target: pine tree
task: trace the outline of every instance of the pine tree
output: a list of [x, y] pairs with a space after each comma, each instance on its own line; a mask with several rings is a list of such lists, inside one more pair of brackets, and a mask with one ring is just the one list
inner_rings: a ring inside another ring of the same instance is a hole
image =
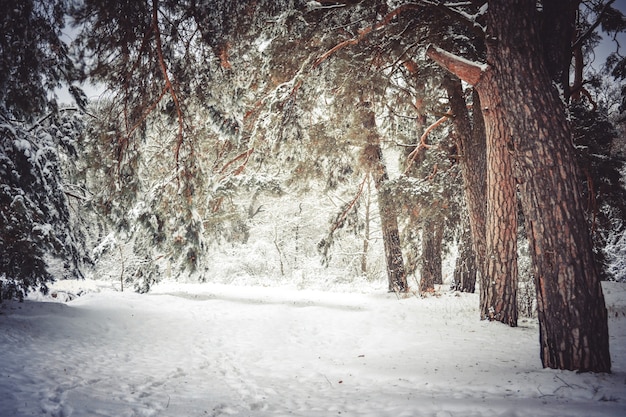
[[[3, 1], [0, 7], [3, 11], [0, 22], [3, 35], [0, 39], [0, 71], [4, 74], [0, 82], [0, 176], [3, 182], [0, 191], [0, 298], [23, 298], [28, 291], [37, 289], [47, 292], [47, 284], [57, 277], [81, 277], [80, 265], [84, 258], [80, 239], [71, 228], [70, 212], [61, 174], [59, 148], [70, 152], [75, 133], [81, 135], [71, 126], [67, 127], [59, 116], [54, 91], [62, 82], [71, 83], [76, 79], [77, 73], [68, 54], [68, 47], [60, 39], [67, 5], [66, 1], [29, 1], [16, 3]], [[79, 96], [79, 90], [71, 88]]]
[[[516, 177], [520, 185], [520, 193], [533, 260], [533, 271], [537, 284], [538, 314], [540, 326], [541, 358], [545, 367], [585, 371], [608, 372], [611, 366], [608, 344], [608, 334], [606, 310], [579, 191], [574, 154], [571, 144], [571, 133], [562, 102], [555, 91], [549, 87], [552, 82], [535, 18], [538, 12], [534, 1], [490, 2], [487, 14], [487, 59], [489, 66], [483, 67], [431, 49], [431, 56], [476, 87], [483, 105], [490, 111], [484, 115], [486, 125], [501, 118], [509, 125], [516, 165]], [[513, 47], [522, 44], [524, 48]], [[497, 38], [497, 43], [489, 42]], [[542, 116], [550, 113], [550, 118]]]

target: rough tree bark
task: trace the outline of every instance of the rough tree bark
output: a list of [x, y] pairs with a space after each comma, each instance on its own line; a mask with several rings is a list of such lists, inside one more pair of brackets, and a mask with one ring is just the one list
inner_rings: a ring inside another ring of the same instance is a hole
[[[517, 289], [518, 279], [517, 256], [517, 209], [516, 186], [512, 168], [512, 156], [513, 148], [505, 115], [501, 112], [492, 110], [500, 106], [499, 94], [489, 82], [476, 87], [479, 92], [485, 130], [486, 168], [486, 203], [484, 256], [482, 265], [480, 314], [482, 319], [499, 321], [517, 327]], [[447, 81], [449, 95], [456, 105], [453, 111], [463, 114], [458, 96], [458, 85]], [[471, 182], [479, 173], [466, 173], [469, 180], [466, 184], [471, 199], [471, 192], [477, 193], [476, 186]], [[465, 157], [462, 162], [470, 162]], [[465, 167], [466, 171], [472, 167]], [[461, 128], [466, 131], [466, 127]]]
[[[537, 292], [541, 359], [544, 367], [583, 371], [610, 372], [611, 366], [606, 308], [580, 195], [570, 129], [562, 101], [553, 86], [536, 26], [538, 20], [535, 0], [503, 0], [490, 2], [487, 14], [487, 66], [474, 65], [463, 60], [456, 59], [446, 67], [477, 88], [484, 106], [488, 95], [499, 97], [498, 106], [489, 108], [489, 113], [503, 113], [510, 128], [516, 164], [516, 171], [529, 241]], [[431, 49], [431, 57], [442, 57], [437, 50]]]
[[490, 3], [487, 16], [488, 38], [498, 40], [487, 43], [488, 61], [493, 68], [493, 84], [502, 97], [502, 103], [511, 125], [521, 191], [521, 198], [531, 250], [534, 274], [537, 286], [538, 310], [542, 362], [546, 367], [585, 371], [609, 372], [611, 367], [606, 308], [580, 195], [570, 129], [564, 108], [544, 63], [544, 55], [535, 25], [537, 20], [535, 0], [506, 0]]
[[513, 175], [512, 155], [513, 149], [505, 113], [494, 109], [501, 105], [498, 90], [491, 90], [493, 83], [486, 83], [483, 88], [484, 92], [482, 102], [486, 133], [487, 181], [486, 251], [485, 266], [485, 285], [481, 308], [481, 318], [500, 321], [513, 327], [517, 326], [517, 292], [518, 278], [517, 255], [517, 200], [515, 179]]

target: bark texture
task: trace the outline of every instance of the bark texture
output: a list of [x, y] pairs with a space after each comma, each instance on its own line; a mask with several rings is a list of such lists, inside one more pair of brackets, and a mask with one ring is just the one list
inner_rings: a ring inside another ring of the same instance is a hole
[[[499, 93], [494, 83], [487, 79], [476, 87], [482, 98], [481, 102], [486, 132], [487, 168], [487, 201], [485, 278], [481, 293], [481, 319], [501, 321], [513, 327], [517, 326], [517, 291], [518, 279], [517, 256], [517, 197], [512, 158], [513, 150], [506, 114], [502, 111]], [[486, 73], [485, 78], [489, 77], [491, 73]]]
[[606, 309], [580, 195], [570, 129], [563, 106], [545, 64], [543, 51], [535, 25], [538, 20], [534, 0], [502, 0], [490, 2], [487, 17], [487, 59], [490, 65], [489, 77], [483, 77], [478, 85], [490, 85], [494, 94], [499, 94], [503, 112], [511, 129], [522, 204], [533, 263], [533, 274], [536, 281], [540, 330], [541, 359], [544, 367], [584, 371], [609, 372], [611, 368]]
[[[491, 80], [491, 72], [478, 66], [448, 65], [452, 57], [447, 54], [439, 54], [435, 51], [432, 55], [451, 71], [461, 70], [460, 74], [468, 81], [480, 81], [476, 84], [485, 127], [486, 171], [486, 207], [484, 233], [484, 253], [480, 287], [481, 319], [495, 320], [517, 327], [517, 283], [518, 279], [517, 256], [517, 200], [512, 158], [513, 148], [506, 116], [502, 108], [500, 94]], [[477, 199], [478, 195], [472, 197], [471, 192], [478, 194], [477, 185], [470, 181], [481, 181], [483, 178], [473, 178], [481, 174], [469, 172], [466, 186], [471, 200]], [[452, 98], [455, 102], [454, 112], [462, 112], [455, 93]], [[451, 85], [448, 91], [453, 93], [457, 86]]]
[[[580, 194], [570, 128], [562, 101], [553, 85], [536, 25], [539, 18], [535, 0], [502, 0], [490, 2], [487, 14], [487, 33], [486, 39], [488, 68], [459, 60], [457, 68], [459, 77], [469, 82], [476, 79], [476, 73], [481, 72], [475, 85], [483, 104], [493, 101], [501, 105], [489, 108], [490, 113], [501, 113], [511, 132], [515, 164], [515, 175], [519, 184], [537, 291], [541, 359], [544, 367], [583, 371], [610, 372], [611, 366], [606, 308]], [[436, 60], [439, 52], [429, 47], [429, 55]], [[442, 66], [449, 57], [449, 53], [445, 60], [438, 60]], [[484, 114], [487, 125], [489, 116]]]

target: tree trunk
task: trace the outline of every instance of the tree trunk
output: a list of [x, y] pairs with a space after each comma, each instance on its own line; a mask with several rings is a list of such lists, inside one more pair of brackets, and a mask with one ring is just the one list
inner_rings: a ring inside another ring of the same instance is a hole
[[453, 289], [457, 291], [475, 293], [476, 278], [478, 269], [476, 259], [476, 255], [474, 251], [471, 232], [469, 225], [469, 216], [466, 208], [463, 208], [461, 216], [462, 216], [460, 250], [455, 263], [454, 276], [454, 282]]
[[606, 308], [580, 195], [570, 129], [564, 108], [544, 63], [544, 56], [535, 25], [537, 20], [535, 0], [503, 0], [490, 2], [487, 15], [488, 39], [494, 40], [487, 43], [488, 61], [492, 67], [484, 81], [501, 97], [503, 110], [511, 127], [522, 203], [533, 263], [533, 273], [536, 278], [542, 364], [546, 367], [584, 371], [609, 372], [611, 367]]
[[371, 181], [368, 176], [367, 183], [367, 190], [365, 206], [365, 217], [364, 222], [365, 226], [364, 230], [363, 245], [361, 260], [361, 272], [364, 276], [367, 275], [368, 267], [367, 259], [368, 255], [369, 246], [370, 238], [370, 218], [371, 196]]
[[503, 322], [513, 327], [517, 326], [517, 289], [518, 279], [517, 256], [517, 203], [516, 186], [512, 168], [512, 159], [513, 147], [505, 114], [501, 110], [499, 93], [490, 82], [476, 88], [481, 96], [486, 134], [487, 166], [487, 203], [485, 277], [485, 284], [482, 290], [481, 318]]
[[434, 219], [425, 219], [422, 230], [422, 244], [420, 280], [420, 293], [433, 293], [435, 284], [442, 284], [442, 257], [441, 253], [443, 234], [443, 223], [439, 222]]
[[377, 194], [385, 254], [389, 287], [389, 291], [400, 292], [404, 292], [408, 291], [408, 287], [402, 252], [400, 242], [400, 237], [395, 208], [390, 202], [385, 193], [384, 184], [389, 178], [382, 157], [382, 150], [380, 145], [369, 144], [364, 152], [369, 161], [370, 165], [373, 169], [372, 173]]
[[570, 87], [569, 82], [570, 70], [570, 66], [572, 55], [572, 41], [575, 37], [576, 17], [580, 0], [553, 0], [551, 1], [543, 1], [542, 6], [541, 32], [541, 38], [544, 48], [545, 63], [551, 78], [559, 84], [564, 94], [564, 98], [568, 99], [570, 95]]
[[581, 371], [610, 372], [611, 366], [606, 308], [580, 194], [571, 134], [563, 103], [552, 83], [535, 25], [538, 20], [535, 0], [503, 0], [490, 2], [487, 14], [487, 59], [489, 66], [476, 65], [446, 56], [440, 62], [476, 87], [484, 106], [487, 94], [500, 99], [499, 105], [489, 109], [489, 113], [501, 113], [505, 116], [511, 132], [516, 164], [516, 176], [519, 184], [537, 291], [541, 359], [544, 367]]
[[[486, 185], [485, 254], [481, 278], [481, 319], [486, 319], [500, 321], [511, 326], [517, 326], [517, 283], [518, 279], [517, 258], [517, 207], [516, 186], [512, 168], [512, 156], [513, 148], [505, 116], [499, 109], [500, 105], [499, 92], [489, 90], [493, 88], [491, 83], [485, 83], [476, 86], [479, 93], [485, 128], [486, 148]], [[455, 103], [455, 110], [461, 112], [460, 105]], [[476, 193], [471, 182], [468, 188]], [[455, 95], [453, 86], [449, 90]], [[469, 177], [478, 173], [468, 173]]]
[[[471, 118], [468, 110], [460, 80], [456, 77], [446, 76], [444, 80], [444, 86], [447, 90], [450, 107], [454, 115], [453, 122], [457, 146], [461, 162], [461, 169], [464, 182], [464, 192], [474, 253], [476, 257], [474, 264], [477, 270], [473, 274], [475, 278], [477, 271], [482, 280], [486, 275], [484, 271], [486, 247], [486, 173], [487, 169], [486, 154], [485, 130], [479, 96], [474, 91], [473, 98], [473, 109]], [[487, 286], [481, 281], [481, 289]], [[475, 281], [472, 285], [472, 292], [474, 292]], [[467, 267], [472, 263], [466, 263]]]

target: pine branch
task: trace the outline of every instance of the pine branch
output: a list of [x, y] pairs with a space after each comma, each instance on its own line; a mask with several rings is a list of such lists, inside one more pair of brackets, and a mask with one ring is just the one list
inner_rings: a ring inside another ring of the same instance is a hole
[[354, 207], [356, 203], [361, 196], [363, 192], [364, 186], [368, 178], [368, 174], [366, 174], [360, 184], [356, 194], [352, 200], [346, 205], [344, 210], [340, 213], [336, 220], [334, 221], [330, 231], [329, 236], [332, 236], [337, 229], [339, 229], [347, 217], [349, 213]]
[[481, 25], [473, 18], [465, 13], [460, 11], [456, 9], [450, 5], [447, 5], [441, 1], [437, 1], [421, 0], [424, 4], [430, 5], [441, 11], [445, 14], [451, 17], [461, 23], [465, 25], [475, 33], [481, 37], [485, 37], [485, 28]]
[[431, 131], [443, 123], [444, 121], [453, 116], [451, 110], [442, 117], [428, 127], [424, 132], [420, 138], [420, 141], [418, 145], [408, 156], [408, 163], [403, 175], [407, 175], [408, 170], [410, 169], [420, 151], [423, 149], [429, 149], [432, 145], [427, 144], [426, 140]]
[[156, 49], [160, 68], [165, 81], [165, 86], [172, 98], [176, 109], [178, 121], [178, 139], [175, 150], [176, 171], [178, 172], [180, 168], [179, 160], [180, 152], [183, 142], [184, 118], [183, 113], [178, 96], [174, 87], [168, 74], [167, 68], [163, 54], [161, 36], [158, 21], [158, 0], [153, 0], [152, 3], [153, 8], [152, 12], [152, 26], [154, 31], [156, 44]]
[[[237, 156], [228, 162], [223, 166], [219, 172], [219, 174], [224, 174], [219, 180], [221, 182], [226, 178], [230, 176], [236, 176], [241, 174], [247, 165], [250, 155], [254, 152], [254, 148], [250, 148]], [[220, 210], [224, 197], [220, 197], [212, 204], [212, 212], [216, 213]], [[229, 174], [225, 174], [226, 171], [229, 167], [242, 159], [244, 160], [240, 165]]]
[[138, 129], [147, 118], [150, 113], [156, 108], [158, 104], [162, 99], [168, 91], [167, 86], [165, 86], [157, 98], [142, 114], [138, 121], [128, 130], [127, 135], [129, 137], [133, 134], [136, 129]]
[[573, 44], [571, 48], [572, 51], [577, 49], [577, 48], [581, 47], [582, 43], [586, 40], [592, 35], [595, 30], [602, 22], [601, 22], [606, 12], [609, 8], [616, 0], [609, 0], [603, 7], [597, 17], [596, 21], [580, 36], [576, 40]]
[[421, 5], [414, 3], [407, 3], [396, 8], [384, 16], [382, 20], [374, 25], [365, 28], [358, 31], [358, 33], [356, 37], [341, 42], [326, 52], [316, 59], [312, 66], [313, 70], [317, 67], [331, 56], [340, 50], [348, 46], [358, 44], [361, 40], [374, 31], [379, 30], [386, 26], [397, 16], [408, 10], [413, 10], [422, 8]]
[[[224, 174], [228, 168], [230, 166], [238, 161], [243, 160], [242, 164], [238, 167], [231, 173], [234, 175], [239, 175], [243, 170], [247, 164], [249, 160], [250, 155], [254, 152], [254, 148], [250, 148], [237, 156], [223, 166], [219, 173]], [[226, 177], [222, 177], [221, 180], [222, 180]]]

